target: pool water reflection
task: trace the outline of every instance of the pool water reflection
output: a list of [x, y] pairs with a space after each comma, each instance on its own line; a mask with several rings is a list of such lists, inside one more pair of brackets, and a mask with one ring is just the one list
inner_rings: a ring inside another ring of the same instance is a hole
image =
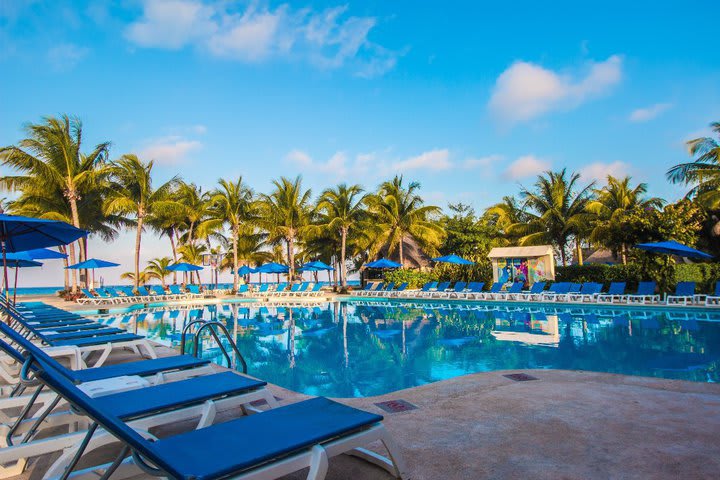
[[[720, 359], [720, 313], [686, 309], [669, 311], [643, 308], [572, 308], [488, 304], [394, 303], [386, 304], [371, 302], [325, 302], [309, 307], [275, 307], [256, 304], [222, 304], [177, 310], [169, 307], [101, 317], [106, 323], [123, 326], [169, 346], [179, 346], [182, 326], [195, 318], [216, 319], [226, 323], [248, 363], [250, 374], [287, 388], [309, 394], [337, 397], [372, 396], [476, 372], [513, 369], [546, 368], [595, 371], [709, 382], [718, 382]], [[214, 341], [207, 337], [200, 346], [203, 356], [222, 364], [226, 363]]]

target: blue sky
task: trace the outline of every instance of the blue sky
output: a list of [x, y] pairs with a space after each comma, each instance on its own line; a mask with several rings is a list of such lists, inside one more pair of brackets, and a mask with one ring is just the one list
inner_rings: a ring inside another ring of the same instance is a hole
[[[0, 0], [0, 145], [11, 144], [22, 138], [22, 125], [46, 115], [68, 113], [82, 118], [87, 145], [111, 139], [113, 158], [130, 151], [156, 160], [158, 181], [177, 174], [208, 188], [219, 178], [241, 175], [259, 191], [268, 190], [271, 178], [301, 174], [315, 192], [340, 181], [358, 182], [370, 188], [397, 172], [420, 182], [427, 201], [444, 207], [449, 202], [469, 202], [479, 210], [528, 183], [543, 169], [564, 167], [581, 172], [586, 180], [626, 174], [649, 183], [651, 193], [675, 200], [684, 190], [663, 180], [667, 168], [687, 158], [684, 141], [708, 133], [707, 124], [720, 118], [720, 52], [717, 48], [714, 2], [603, 2], [601, 8], [556, 1], [550, 7], [533, 2], [389, 2], [385, 1], [288, 3], [179, 0], [95, 1], [91, 2]], [[93, 240], [94, 252], [130, 264], [130, 255]], [[145, 257], [167, 254], [166, 242], [147, 237]], [[130, 247], [129, 234], [120, 239]]]

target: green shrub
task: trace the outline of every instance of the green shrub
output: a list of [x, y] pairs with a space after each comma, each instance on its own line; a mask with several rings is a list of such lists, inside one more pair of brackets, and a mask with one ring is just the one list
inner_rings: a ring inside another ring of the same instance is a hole
[[436, 264], [432, 270], [435, 274], [438, 281], [463, 281], [467, 282], [474, 281], [479, 281], [487, 283], [492, 283], [492, 267], [490, 261], [486, 260], [472, 265], [458, 265], [443, 263]]
[[387, 282], [395, 282], [396, 285], [407, 282], [409, 290], [422, 287], [425, 283], [438, 280], [437, 275], [432, 271], [425, 271], [410, 269], [397, 269], [385, 272], [384, 279]]

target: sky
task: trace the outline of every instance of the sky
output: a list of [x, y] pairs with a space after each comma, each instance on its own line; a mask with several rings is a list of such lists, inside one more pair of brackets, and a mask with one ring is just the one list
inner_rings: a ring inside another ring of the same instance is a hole
[[[0, 145], [11, 145], [24, 137], [22, 125], [64, 112], [82, 119], [85, 149], [103, 141], [112, 141], [111, 159], [130, 152], [154, 163], [157, 184], [177, 174], [210, 190], [219, 177], [243, 177], [257, 192], [269, 191], [273, 178], [302, 174], [305, 185], [317, 193], [339, 182], [359, 183], [369, 190], [396, 173], [420, 182], [426, 202], [443, 207], [456, 202], [469, 203], [479, 211], [531, 183], [542, 170], [566, 168], [580, 173], [586, 183], [624, 174], [649, 184], [650, 193], [674, 200], [684, 195], [684, 187], [667, 184], [666, 169], [688, 159], [686, 140], [710, 134], [708, 123], [720, 120], [720, 52], [717, 48], [716, 2], [608, 1], [594, 5], [575, 2], [419, 2], [415, 1], [295, 2], [172, 0], [67, 1], [0, 0]], [[91, 237], [91, 256], [122, 262], [122, 267], [101, 272], [109, 283], [131, 268], [133, 234], [125, 232], [112, 246]], [[24, 285], [60, 284], [60, 268], [50, 262], [41, 269], [30, 269], [22, 276]], [[168, 241], [144, 236], [143, 259], [170, 254]]]

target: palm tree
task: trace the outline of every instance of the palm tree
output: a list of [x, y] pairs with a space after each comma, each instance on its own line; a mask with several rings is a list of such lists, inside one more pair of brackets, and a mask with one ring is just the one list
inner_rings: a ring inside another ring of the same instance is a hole
[[160, 258], [151, 259], [144, 271], [150, 279], [156, 279], [160, 280], [162, 287], [166, 287], [165, 279], [171, 272], [168, 268], [173, 262], [172, 257], [158, 257]]
[[111, 164], [110, 173], [112, 177], [112, 187], [106, 200], [105, 211], [109, 214], [119, 214], [133, 217], [136, 227], [135, 258], [135, 287], [139, 286], [141, 240], [145, 220], [152, 217], [155, 212], [160, 211], [164, 208], [172, 208], [176, 206], [169, 198], [169, 194], [177, 179], [173, 178], [156, 189], [153, 188], [151, 172], [153, 165], [153, 160], [146, 163], [142, 161], [134, 154], [126, 154]]
[[510, 232], [521, 234], [520, 245], [534, 245], [546, 243], [551, 243], [556, 247], [560, 254], [563, 266], [567, 264], [567, 247], [571, 238], [575, 237], [578, 248], [580, 244], [578, 236], [585, 217], [586, 208], [592, 197], [594, 182], [579, 189], [576, 187], [581, 175], [573, 173], [568, 177], [566, 169], [556, 172], [548, 171], [538, 177], [533, 191], [523, 188], [521, 194], [524, 209], [528, 215], [529, 219], [526, 223], [519, 223], [509, 227]]
[[414, 239], [422, 248], [425, 252], [432, 255], [437, 254], [437, 249], [441, 243], [444, 236], [444, 230], [432, 217], [441, 213], [441, 209], [436, 206], [424, 205], [424, 201], [417, 192], [421, 185], [417, 182], [411, 182], [405, 187], [402, 176], [395, 176], [393, 180], [385, 182], [380, 186], [378, 193], [367, 196], [366, 202], [372, 215], [371, 219], [363, 227], [371, 229], [373, 238], [369, 253], [373, 256], [386, 246], [390, 254], [398, 250], [400, 263], [404, 265], [403, 242], [409, 238]]
[[[43, 123], [27, 125], [25, 129], [28, 138], [21, 140], [18, 145], [0, 148], [0, 162], [22, 173], [22, 175], [2, 177], [2, 186], [7, 189], [23, 191], [31, 183], [43, 186], [49, 192], [55, 192], [62, 197], [69, 207], [69, 219], [75, 227], [82, 228], [78, 204], [85, 192], [92, 191], [98, 176], [102, 174], [104, 164], [108, 155], [110, 142], [101, 142], [88, 154], [81, 153], [82, 141], [82, 122], [78, 119], [63, 115], [59, 118], [45, 116]], [[81, 262], [86, 259], [85, 245], [84, 241], [79, 241]], [[75, 263], [74, 247], [70, 245], [70, 262]], [[77, 290], [77, 276], [73, 270], [73, 291]]]
[[237, 292], [239, 280], [237, 271], [239, 267], [238, 244], [241, 229], [255, 220], [257, 207], [252, 190], [243, 183], [242, 177], [239, 177], [234, 183], [223, 179], [218, 180], [219, 187], [211, 195], [211, 201], [213, 205], [213, 219], [221, 223], [227, 223], [230, 228], [230, 240], [232, 251], [233, 290]]
[[524, 223], [528, 220], [528, 216], [515, 196], [504, 196], [502, 201], [487, 208], [484, 213], [482, 219], [486, 224], [497, 230], [498, 238], [494, 241], [499, 245], [508, 245], [515, 239], [511, 232], [513, 225]]
[[141, 271], [139, 272], [125, 272], [120, 275], [120, 279], [126, 279], [132, 281], [136, 289], [140, 285], [144, 285], [148, 283], [150, 277], [147, 271]]
[[311, 190], [303, 190], [301, 175], [292, 180], [285, 177], [273, 181], [274, 189], [270, 194], [262, 194], [260, 204], [260, 215], [258, 221], [269, 233], [269, 243], [276, 243], [280, 241], [285, 241], [289, 273], [289, 278], [294, 278], [295, 266], [295, 244], [299, 236], [303, 235], [309, 223]]
[[[679, 164], [668, 170], [667, 177], [670, 182], [677, 184], [694, 185], [687, 193], [686, 198], [695, 197], [702, 205], [711, 210], [720, 209], [720, 141], [709, 137], [700, 137], [687, 142], [690, 155], [697, 158], [693, 161]], [[720, 138], [720, 122], [713, 122], [710, 126], [712, 131]]]
[[210, 215], [211, 202], [209, 194], [193, 183], [186, 183], [179, 180], [176, 191], [173, 194], [173, 199], [181, 206], [184, 218], [183, 222], [186, 229], [182, 239], [183, 243], [194, 243], [198, 238], [197, 226]]
[[347, 239], [350, 229], [356, 226], [366, 214], [365, 205], [366, 195], [363, 195], [363, 190], [360, 185], [348, 185], [343, 183], [323, 191], [318, 201], [317, 210], [319, 215], [318, 223], [328, 229], [338, 232], [340, 237], [340, 274], [341, 286], [346, 287], [347, 266], [346, 265]]
[[[202, 264], [203, 255], [209, 250], [205, 245], [199, 244], [200, 245], [192, 244], [185, 244], [178, 248], [178, 252], [180, 253], [182, 261], [195, 265], [199, 265]], [[196, 276], [198, 285], [200, 282], [200, 277], [198, 272], [190, 272], [190, 282], [193, 283], [193, 277]]]
[[646, 209], [651, 208], [655, 209], [661, 208], [664, 202], [660, 197], [646, 197], [647, 189], [647, 184], [641, 182], [632, 188], [630, 184], [631, 179], [628, 175], [622, 179], [608, 176], [606, 186], [595, 192], [595, 199], [590, 201], [587, 206], [587, 211], [592, 214], [594, 227], [590, 236], [591, 241], [619, 251], [623, 264], [627, 264], [627, 245], [622, 241], [617, 244], [612, 239], [618, 237], [612, 233], [622, 227], [620, 222], [625, 214], [631, 210], [637, 208]]

